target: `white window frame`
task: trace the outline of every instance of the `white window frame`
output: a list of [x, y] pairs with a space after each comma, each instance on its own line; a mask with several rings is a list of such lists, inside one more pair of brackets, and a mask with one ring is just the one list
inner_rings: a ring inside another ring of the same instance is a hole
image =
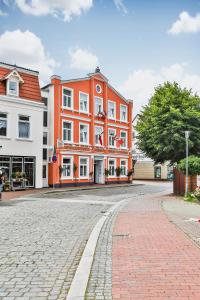
[[[120, 121], [123, 122], [127, 122], [128, 118], [128, 109], [127, 105], [120, 104]], [[124, 121], [122, 118], [123, 114], [122, 111], [122, 107], [125, 107], [126, 109], [126, 118]]]
[[122, 168], [122, 162], [126, 162], [125, 169], [125, 175], [121, 175], [121, 177], [127, 177], [128, 169], [128, 160], [126, 159], [120, 159], [120, 168]]
[[[79, 112], [88, 114], [89, 112], [89, 94], [81, 91], [79, 91]], [[87, 110], [81, 110], [81, 104], [80, 106], [81, 100], [81, 94], [88, 96], [87, 97]]]
[[101, 110], [102, 108], [101, 112], [103, 112], [103, 98], [101, 97], [95, 96], [94, 98], [95, 102], [94, 100], [95, 103], [94, 104], [95, 108], [94, 106], [95, 115], [98, 115], [99, 111], [96, 110], [96, 101], [97, 99], [101, 101]]
[[[79, 144], [84, 145], [89, 145], [89, 124], [85, 123], [79, 123]], [[86, 144], [85, 142], [81, 142], [81, 133], [80, 129], [81, 125], [87, 126], [87, 140]]]
[[96, 143], [96, 128], [100, 128], [102, 133], [103, 131], [103, 126], [96, 126], [95, 124], [95, 129], [94, 133], [95, 137], [95, 146], [102, 147], [103, 147], [104, 143], [104, 134], [100, 135], [102, 136], [102, 143], [103, 145], [100, 144], [100, 142]]
[[112, 131], [114, 132], [114, 136], [116, 136], [116, 129], [112, 128], [108, 128], [108, 147], [111, 148], [116, 148], [116, 140], [114, 140], [114, 146], [112, 145], [110, 145], [109, 140], [109, 136], [110, 136], [109, 132]]
[[[72, 88], [66, 87], [63, 86], [62, 89], [62, 108], [65, 109], [73, 110], [74, 106], [74, 90]], [[64, 105], [64, 90], [72, 91], [71, 92], [71, 107], [67, 106]]]
[[[18, 117], [18, 133], [17, 138], [20, 140], [30, 140], [31, 138], [31, 117], [28, 115], [19, 114]], [[26, 123], [28, 122], [29, 124], [29, 137], [20, 137], [19, 134], [19, 122]], [[29, 118], [29, 121], [26, 121], [20, 120], [20, 117], [25, 117]]]
[[0, 121], [6, 121], [6, 135], [0, 135], [0, 138], [4, 138], [8, 137], [8, 113], [4, 112], [1, 112], [0, 110], [0, 114], [5, 114], [6, 116], [6, 118], [2, 117], [0, 117]]
[[109, 175], [110, 178], [116, 178], [116, 158], [108, 158], [108, 169], [110, 172], [110, 161], [114, 161], [114, 175]]
[[[73, 121], [66, 120], [62, 120], [62, 141], [65, 143], [73, 143], [73, 142], [74, 138], [73, 140], [74, 134], [74, 125]], [[64, 127], [64, 123], [71, 123], [71, 139], [72, 137], [71, 141], [65, 140], [64, 139], [64, 133], [63, 135]]]
[[[111, 100], [108, 100], [108, 119], [112, 120], [116, 120], [116, 102]], [[110, 104], [114, 104], [114, 116], [113, 117], [109, 115], [110, 109], [109, 111], [109, 106]]]
[[73, 164], [74, 160], [73, 156], [64, 156], [66, 155], [62, 156], [62, 169], [63, 167], [64, 163], [63, 165], [63, 160], [64, 158], [72, 160], [71, 161], [70, 165], [71, 167], [71, 172], [70, 176], [63, 176], [63, 172], [61, 178], [63, 180], [73, 179]]
[[[79, 156], [79, 178], [84, 179], [89, 179], [89, 157], [81, 156]], [[81, 162], [80, 164], [81, 159], [86, 159], [87, 161], [87, 172], [86, 176], [81, 176], [80, 171]]]
[[[8, 79], [6, 83], [6, 91], [8, 96], [19, 97], [19, 80], [15, 79]], [[10, 81], [11, 82], [15, 82], [17, 86], [17, 90], [16, 94], [11, 92], [9, 88]]]
[[120, 140], [122, 138], [121, 135], [123, 133], [127, 134], [126, 135], [125, 144], [126, 142], [125, 146], [121, 145], [120, 144], [120, 148], [125, 149], [127, 149], [127, 143], [128, 145], [127, 141], [128, 143], [127, 138], [128, 134], [127, 131], [121, 130], [120, 131]]

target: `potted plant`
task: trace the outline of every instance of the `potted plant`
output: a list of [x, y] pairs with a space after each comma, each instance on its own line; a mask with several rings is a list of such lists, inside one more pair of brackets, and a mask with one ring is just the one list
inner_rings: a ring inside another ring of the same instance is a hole
[[115, 170], [118, 181], [119, 184], [119, 180], [122, 173], [122, 168], [121, 167], [117, 167]]
[[105, 176], [105, 180], [106, 178], [105, 183], [109, 182], [108, 181], [108, 177], [110, 174], [110, 173], [109, 169], [105, 168], [104, 172]]
[[6, 192], [11, 190], [11, 186], [9, 181], [5, 181], [3, 188], [4, 188], [4, 192], [5, 190]]
[[93, 174], [94, 174], [92, 170], [89, 174], [89, 177], [92, 182], [93, 179]]

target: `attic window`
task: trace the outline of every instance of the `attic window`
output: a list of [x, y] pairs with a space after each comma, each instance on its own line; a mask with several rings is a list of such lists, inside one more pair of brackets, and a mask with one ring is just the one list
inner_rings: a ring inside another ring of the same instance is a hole
[[13, 96], [18, 96], [19, 82], [17, 81], [12, 80], [8, 80], [7, 85], [7, 94]]

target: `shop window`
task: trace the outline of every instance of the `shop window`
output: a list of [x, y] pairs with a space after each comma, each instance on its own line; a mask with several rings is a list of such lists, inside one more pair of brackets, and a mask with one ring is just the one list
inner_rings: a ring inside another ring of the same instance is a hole
[[63, 88], [63, 102], [62, 104], [64, 108], [67, 108], [72, 109], [73, 107], [73, 90], [71, 89]]
[[87, 113], [88, 113], [89, 109], [88, 110], [89, 102], [89, 98], [88, 94], [81, 92], [79, 94], [79, 108], [80, 112]]
[[88, 175], [88, 158], [80, 158], [79, 168], [80, 177], [87, 177]]
[[19, 138], [25, 139], [29, 139], [30, 137], [30, 117], [26, 116], [19, 116], [18, 126], [19, 130]]
[[7, 114], [5, 113], [0, 113], [0, 136], [7, 136]]
[[154, 166], [154, 177], [159, 179], [160, 177], [161, 179], [161, 167], [156, 166], [155, 168]]
[[65, 121], [63, 121], [63, 141], [66, 142], [73, 142], [73, 122]]
[[109, 159], [108, 165], [109, 173], [110, 171], [110, 176], [115, 176], [116, 162], [114, 159]]
[[127, 176], [127, 160], [121, 160], [120, 162], [121, 172], [122, 177], [123, 176]]
[[63, 178], [68, 178], [72, 177], [72, 158], [70, 157], [63, 157], [62, 166], [63, 170], [62, 174]]

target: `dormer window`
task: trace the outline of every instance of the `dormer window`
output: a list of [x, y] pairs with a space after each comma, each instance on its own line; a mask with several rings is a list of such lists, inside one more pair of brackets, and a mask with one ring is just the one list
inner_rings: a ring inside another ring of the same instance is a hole
[[19, 86], [19, 82], [17, 81], [12, 80], [8, 80], [8, 85], [7, 94], [13, 96], [18, 96]]

